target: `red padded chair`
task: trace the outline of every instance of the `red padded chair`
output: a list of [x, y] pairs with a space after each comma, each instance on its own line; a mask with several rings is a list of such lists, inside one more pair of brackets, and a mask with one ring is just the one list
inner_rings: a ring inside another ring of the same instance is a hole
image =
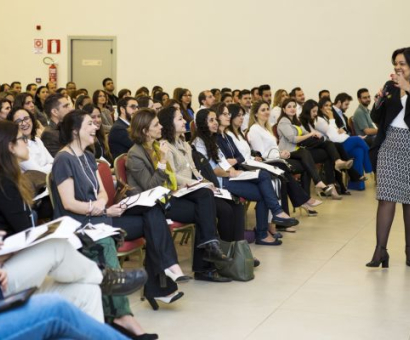
[[[106, 190], [108, 198], [107, 207], [111, 206], [114, 203], [115, 191], [116, 193], [112, 176], [111, 170], [106, 162], [97, 160], [98, 166], [98, 171], [100, 175], [105, 190]], [[145, 238], [139, 238], [131, 241], [125, 241], [123, 245], [117, 250], [117, 255], [122, 266], [126, 258], [130, 255], [137, 252], [141, 259], [143, 258], [143, 252], [142, 250], [145, 244]]]
[[114, 161], [114, 173], [116, 177], [117, 181], [121, 186], [125, 186], [127, 183], [126, 167], [127, 155], [128, 154], [124, 153], [117, 157]]

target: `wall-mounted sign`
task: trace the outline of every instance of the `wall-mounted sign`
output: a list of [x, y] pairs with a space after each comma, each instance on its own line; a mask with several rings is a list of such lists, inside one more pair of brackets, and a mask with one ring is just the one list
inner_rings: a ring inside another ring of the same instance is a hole
[[87, 60], [83, 59], [82, 62], [82, 66], [102, 66], [102, 60]]
[[34, 53], [37, 54], [42, 54], [43, 52], [43, 39], [34, 39]]
[[50, 54], [59, 54], [60, 52], [60, 40], [58, 39], [48, 39], [47, 42], [47, 52]]

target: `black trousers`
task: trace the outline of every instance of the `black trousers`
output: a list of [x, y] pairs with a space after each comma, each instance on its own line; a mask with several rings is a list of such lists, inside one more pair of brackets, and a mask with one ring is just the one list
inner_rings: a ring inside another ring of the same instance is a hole
[[245, 223], [244, 208], [243, 204], [237, 204], [233, 201], [220, 198], [215, 198], [216, 208], [216, 213], [218, 221], [217, 226], [218, 232], [221, 240], [229, 242], [243, 240], [244, 238]]
[[[136, 206], [127, 210], [121, 217], [116, 217], [112, 218], [113, 226], [123, 228], [127, 233], [125, 240], [133, 240], [143, 236], [146, 240], [146, 247], [145, 266], [148, 276], [148, 280], [144, 288], [144, 295], [148, 297], [157, 297], [166, 296], [172, 293], [178, 289], [177, 284], [169, 278], [164, 276], [164, 269], [178, 263], [177, 255], [170, 230], [166, 221], [164, 212], [160, 206], [156, 205], [152, 208], [148, 207]], [[161, 288], [160, 281], [160, 275], [166, 280], [166, 286]]]
[[311, 149], [308, 149], [308, 153], [309, 151], [315, 163], [323, 163], [325, 179], [325, 183], [327, 184], [331, 184], [335, 183], [334, 166], [334, 162], [329, 156], [326, 150], [319, 148], [315, 148]]
[[171, 207], [166, 213], [167, 218], [183, 223], [193, 223], [196, 225], [195, 242], [193, 264], [193, 271], [198, 272], [203, 271], [212, 267], [211, 265], [202, 260], [203, 254], [203, 249], [200, 249], [196, 246], [211, 240], [217, 238], [216, 231], [216, 209], [214, 196], [211, 190], [204, 188], [195, 191], [189, 194], [179, 198], [172, 197], [170, 201]]
[[[296, 160], [300, 162], [302, 165], [305, 171], [309, 174], [313, 181], [315, 185], [321, 181], [323, 181], [322, 180], [317, 170], [315, 163], [319, 161], [313, 158], [313, 153], [308, 151], [309, 150], [301, 148], [297, 150], [290, 153], [290, 159]], [[323, 151], [322, 154], [326, 160], [327, 158], [327, 154]], [[322, 150], [316, 149], [314, 150], [317, 151], [322, 151]]]
[[312, 178], [309, 172], [305, 170], [303, 164], [300, 160], [289, 158], [291, 159], [287, 159], [287, 161], [292, 167], [292, 174], [300, 174], [301, 176], [300, 183], [306, 194], [310, 196], [310, 185]]

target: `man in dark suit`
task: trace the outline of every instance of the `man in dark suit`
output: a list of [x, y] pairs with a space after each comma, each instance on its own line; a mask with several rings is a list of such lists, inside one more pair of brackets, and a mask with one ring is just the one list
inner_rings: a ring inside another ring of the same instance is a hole
[[118, 104], [117, 109], [119, 116], [117, 120], [113, 125], [111, 129], [109, 134], [108, 141], [111, 153], [114, 159], [120, 155], [127, 152], [132, 147], [133, 143], [129, 137], [128, 130], [130, 123], [132, 115], [138, 110], [138, 103], [136, 99], [131, 97], [127, 97], [119, 100]]
[[59, 140], [59, 131], [57, 127], [58, 125], [63, 119], [66, 114], [72, 110], [71, 103], [62, 95], [58, 93], [50, 95], [46, 98], [44, 105], [44, 110], [49, 120], [49, 126], [47, 126], [42, 134], [41, 139], [43, 141], [44, 145], [54, 158], [61, 147]]
[[335, 120], [336, 125], [339, 129], [343, 129], [349, 134], [351, 134], [351, 130], [350, 130], [348, 122], [348, 118], [345, 114], [345, 113], [349, 107], [349, 105], [353, 98], [349, 95], [346, 93], [340, 93], [336, 96], [332, 109]]

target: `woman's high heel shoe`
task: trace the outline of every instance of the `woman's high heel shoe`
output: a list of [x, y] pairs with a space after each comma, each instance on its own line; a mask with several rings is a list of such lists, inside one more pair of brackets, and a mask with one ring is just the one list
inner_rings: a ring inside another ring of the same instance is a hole
[[387, 249], [384, 247], [377, 246], [375, 252], [375, 253], [378, 252], [380, 253], [379, 260], [376, 260], [374, 259], [365, 265], [368, 267], [379, 267], [381, 263], [383, 269], [384, 268], [389, 268], [389, 254], [387, 253]]
[[157, 301], [160, 301], [164, 303], [169, 304], [174, 302], [178, 300], [184, 296], [184, 294], [185, 293], [176, 291], [172, 294], [168, 296], [164, 297], [145, 297], [145, 298], [149, 303], [153, 309], [154, 310], [158, 310], [159, 308]]
[[343, 197], [340, 195], [338, 193], [335, 187], [333, 185], [332, 190], [333, 188], [331, 195], [332, 200], [342, 200]]
[[323, 188], [316, 188], [316, 192], [318, 197], [327, 197], [331, 196], [333, 188], [331, 188], [333, 187], [329, 185]]
[[192, 277], [185, 275], [179, 275], [179, 276], [171, 271], [170, 269], [165, 269], [164, 271], [166, 276], [170, 278], [175, 282], [178, 283], [185, 283], [191, 280], [192, 278]]
[[336, 171], [341, 172], [342, 170], [349, 169], [351, 168], [353, 164], [353, 160], [350, 160], [346, 161], [342, 161], [334, 165], [336, 166], [334, 167]]
[[307, 213], [308, 217], [313, 217], [318, 215], [318, 212], [309, 208], [311, 207], [307, 204], [304, 204], [299, 207], [301, 215], [302, 215], [302, 210], [303, 210]]

